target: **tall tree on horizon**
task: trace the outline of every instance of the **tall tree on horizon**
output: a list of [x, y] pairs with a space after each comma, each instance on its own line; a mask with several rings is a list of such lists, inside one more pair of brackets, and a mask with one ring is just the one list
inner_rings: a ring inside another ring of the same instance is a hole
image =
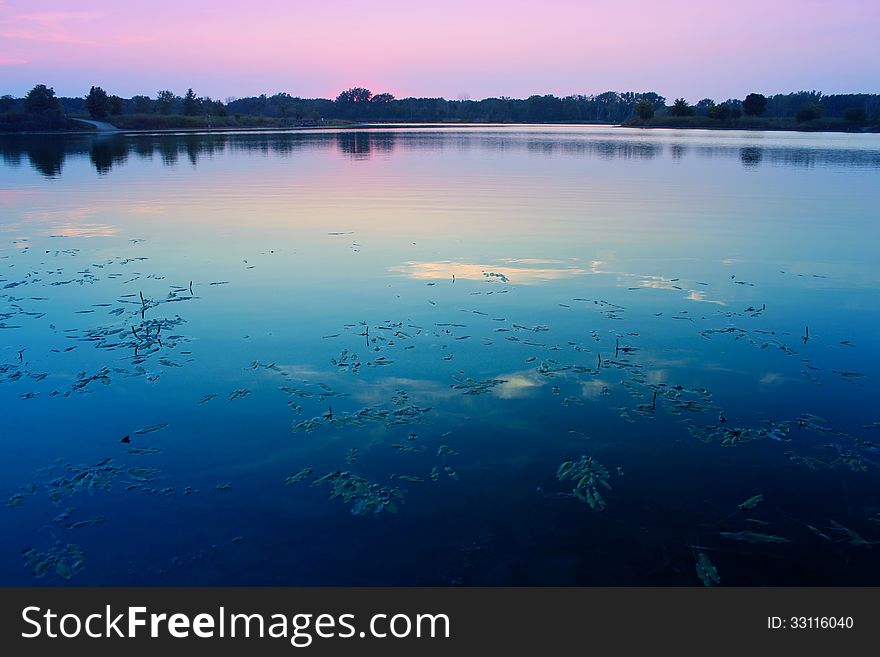
[[373, 95], [371, 91], [365, 88], [357, 87], [353, 87], [339, 94], [336, 99], [336, 103], [354, 103], [369, 102], [372, 98]]
[[90, 116], [94, 119], [102, 119], [106, 117], [110, 111], [111, 107], [110, 99], [105, 91], [99, 86], [91, 86], [89, 93], [85, 98], [85, 104]]
[[670, 112], [672, 116], [680, 117], [691, 116], [694, 114], [694, 108], [688, 104], [688, 102], [683, 98], [679, 98], [675, 100]]
[[134, 113], [143, 114], [150, 113], [152, 110], [152, 102], [148, 95], [136, 95], [131, 98]]
[[28, 93], [25, 97], [23, 103], [25, 112], [30, 113], [37, 113], [49, 110], [61, 110], [60, 103], [55, 94], [54, 89], [43, 84], [36, 84]]
[[197, 97], [192, 88], [189, 88], [183, 98], [183, 114], [189, 116], [194, 116], [198, 114], [199, 106], [199, 102]]
[[162, 90], [157, 93], [156, 107], [160, 114], [165, 115], [170, 114], [174, 104], [175, 98], [174, 93], [169, 90]]
[[766, 111], [767, 105], [767, 99], [764, 95], [756, 93], [749, 93], [742, 102], [742, 111], [748, 116], [760, 116]]
[[645, 120], [653, 118], [655, 113], [654, 107], [652, 103], [645, 99], [640, 99], [635, 106], [635, 111], [639, 118]]

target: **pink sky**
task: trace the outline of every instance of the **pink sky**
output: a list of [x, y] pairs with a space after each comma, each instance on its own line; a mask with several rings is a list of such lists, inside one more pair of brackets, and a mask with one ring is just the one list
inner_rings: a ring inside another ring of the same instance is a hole
[[518, 0], [448, 0], [433, 4], [404, 0], [286, 2], [269, 0], [113, 2], [105, 1], [0, 0], [0, 92], [21, 95], [39, 81], [54, 87], [59, 95], [83, 96], [94, 83], [125, 97], [167, 88], [181, 94], [191, 85], [198, 94], [221, 98], [283, 91], [302, 97], [335, 97], [340, 90], [355, 85], [404, 96], [484, 97], [504, 95], [523, 98], [534, 93], [596, 93], [608, 90], [656, 91], [669, 98], [683, 96], [694, 102], [706, 96], [721, 100], [755, 91], [768, 93], [810, 89], [832, 92], [880, 92], [878, 69], [880, 10], [879, 0], [737, 0], [729, 2], [686, 2], [679, 0], [550, 0], [522, 2]]

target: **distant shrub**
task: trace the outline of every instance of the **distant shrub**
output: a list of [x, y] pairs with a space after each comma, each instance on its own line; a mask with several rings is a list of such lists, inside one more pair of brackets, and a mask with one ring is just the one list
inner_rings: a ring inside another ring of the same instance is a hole
[[868, 117], [866, 110], [861, 107], [852, 107], [845, 110], [843, 116], [844, 119], [851, 122], [861, 123], [866, 121]]
[[708, 114], [709, 118], [720, 120], [725, 120], [729, 119], [731, 115], [731, 111], [729, 106], [725, 104], [718, 105], [713, 105], [708, 108]]
[[654, 108], [652, 104], [646, 100], [639, 100], [636, 104], [635, 108], [636, 112], [639, 118], [645, 120], [653, 118], [655, 113]]
[[803, 103], [797, 111], [795, 117], [798, 122], [804, 122], [818, 119], [823, 117], [825, 111], [824, 106], [820, 103]]
[[748, 116], [761, 116], [766, 110], [768, 100], [764, 95], [755, 93], [749, 93], [743, 101], [742, 106], [742, 111]]
[[26, 113], [33, 114], [48, 111], [60, 111], [60, 104], [55, 94], [54, 89], [43, 84], [36, 84], [28, 93], [24, 99], [23, 106]]
[[670, 109], [670, 115], [678, 117], [693, 116], [695, 111], [693, 107], [688, 104], [686, 100], [682, 98], [679, 98], [674, 101], [673, 105]]

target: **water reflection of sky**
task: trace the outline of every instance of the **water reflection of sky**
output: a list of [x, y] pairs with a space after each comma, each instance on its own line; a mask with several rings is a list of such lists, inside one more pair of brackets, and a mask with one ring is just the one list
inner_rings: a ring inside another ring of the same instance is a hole
[[[878, 386], [880, 298], [877, 264], [880, 141], [876, 135], [720, 133], [555, 127], [483, 127], [228, 135], [2, 137], [0, 244], [0, 403], [9, 419], [0, 474], [13, 496], [30, 474], [54, 463], [96, 463], [105, 458], [160, 467], [157, 491], [73, 496], [77, 517], [106, 519], [85, 529], [53, 526], [61, 509], [36, 492], [10, 511], [3, 529], [0, 582], [32, 583], [18, 553], [27, 544], [51, 546], [52, 530], [82, 545], [89, 557], [79, 583], [692, 583], [694, 528], [759, 491], [774, 501], [756, 517], [788, 537], [833, 520], [870, 537], [879, 502], [870, 432]], [[700, 534], [728, 583], [863, 582], [840, 565], [840, 545], [793, 540], [790, 571], [768, 571], [764, 551], [721, 541], [716, 534]], [[405, 485], [406, 503], [398, 517], [355, 518], [322, 487], [284, 486], [284, 479], [307, 465], [320, 474], [346, 468], [387, 485], [403, 473], [427, 480]], [[612, 470], [604, 517], [556, 496], [566, 490], [553, 476], [560, 461], [588, 452]], [[827, 418], [833, 427], [782, 445], [771, 438], [728, 450], [699, 427], [718, 425], [721, 411], [730, 425], [756, 430], [808, 414]], [[383, 413], [410, 404], [425, 410], [425, 424], [324, 426], [323, 414]], [[784, 454], [822, 458], [848, 448], [865, 460], [867, 474], [840, 466], [813, 472]], [[110, 381], [70, 391], [80, 373], [98, 374], [106, 366]], [[124, 434], [161, 454], [132, 456], [119, 448]], [[875, 584], [880, 574], [858, 551], [847, 554]], [[147, 321], [175, 318], [154, 346]], [[315, 431], [291, 434], [290, 424], [317, 417]], [[643, 567], [665, 550], [673, 565]], [[95, 342], [87, 332], [107, 329], [114, 337]], [[137, 437], [136, 430], [167, 422], [169, 427]], [[148, 355], [129, 353], [131, 344], [152, 345]], [[139, 294], [156, 303], [140, 317]], [[174, 559], [200, 563], [185, 575]]]

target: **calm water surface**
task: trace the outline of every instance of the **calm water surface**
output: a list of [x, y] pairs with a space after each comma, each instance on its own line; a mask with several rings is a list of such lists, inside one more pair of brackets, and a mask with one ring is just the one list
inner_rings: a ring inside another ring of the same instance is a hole
[[683, 585], [880, 584], [880, 487], [878, 483], [880, 324], [880, 137], [873, 135], [644, 131], [599, 127], [482, 127], [294, 133], [0, 137], [0, 404], [4, 418], [0, 441], [0, 584]]

